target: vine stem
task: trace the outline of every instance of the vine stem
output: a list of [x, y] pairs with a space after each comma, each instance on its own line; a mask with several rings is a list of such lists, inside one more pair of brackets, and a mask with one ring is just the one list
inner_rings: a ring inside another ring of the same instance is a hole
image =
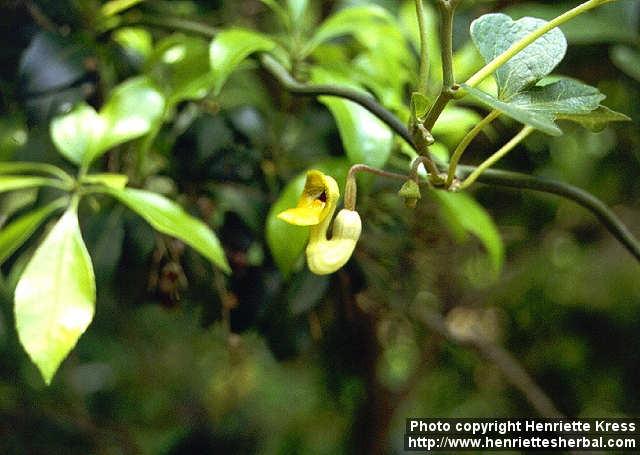
[[423, 94], [427, 93], [429, 79], [428, 48], [427, 41], [428, 39], [426, 25], [426, 16], [423, 3], [423, 0], [415, 0], [416, 13], [420, 35], [420, 52], [419, 75], [418, 91]]
[[414, 148], [416, 148], [412, 137], [408, 130], [396, 116], [381, 105], [371, 96], [363, 92], [344, 87], [326, 84], [305, 84], [301, 83], [292, 77], [290, 73], [275, 59], [267, 54], [260, 54], [260, 61], [263, 67], [268, 71], [288, 90], [292, 93], [313, 96], [334, 96], [350, 100], [360, 105], [372, 113], [382, 121]]
[[475, 182], [482, 173], [503, 157], [519, 144], [523, 140], [534, 131], [534, 128], [530, 126], [525, 126], [524, 128], [502, 147], [483, 162], [464, 180], [460, 186], [460, 190], [465, 189]]
[[470, 130], [463, 138], [454, 151], [449, 162], [448, 173], [446, 183], [446, 188], [450, 187], [454, 180], [457, 166], [461, 157], [475, 137], [489, 124], [500, 115], [500, 111], [496, 110], [493, 110]]
[[[601, 201], [589, 193], [566, 183], [549, 180], [514, 172], [487, 169], [476, 177], [476, 181], [484, 184], [514, 188], [526, 189], [558, 195], [572, 201], [593, 213], [609, 231], [640, 262], [640, 243], [613, 212]], [[371, 112], [384, 122], [417, 151], [409, 131], [395, 116], [380, 105], [371, 97], [341, 86], [338, 91], [334, 86], [307, 86], [295, 80], [281, 67], [264, 64], [270, 61], [262, 56], [261, 60], [265, 68], [287, 89], [292, 91], [299, 90], [301, 94], [312, 96], [331, 95], [345, 98], [355, 102]], [[194, 33], [210, 38], [216, 35], [215, 29], [196, 22], [183, 20], [178, 23], [165, 21], [163, 17], [137, 21], [131, 21], [126, 25], [132, 25], [136, 23], [152, 25]], [[469, 175], [478, 169], [471, 166], [456, 166], [462, 177]], [[319, 89], [330, 88], [329, 93]]]
[[601, 5], [616, 0], [589, 0], [566, 12], [545, 24], [513, 44], [501, 54], [495, 58], [468, 79], [465, 84], [469, 86], [474, 87], [492, 74], [514, 56], [547, 32], [555, 28], [573, 18], [589, 10]]
[[[500, 170], [488, 169], [478, 177], [477, 181], [486, 185], [499, 186], [520, 189], [524, 189], [556, 195], [572, 201], [590, 211], [606, 228], [636, 259], [640, 262], [640, 243], [628, 229], [616, 214], [600, 200], [588, 192], [572, 185], [562, 182], [515, 172]], [[470, 166], [457, 166], [461, 179], [474, 172], [477, 168]]]

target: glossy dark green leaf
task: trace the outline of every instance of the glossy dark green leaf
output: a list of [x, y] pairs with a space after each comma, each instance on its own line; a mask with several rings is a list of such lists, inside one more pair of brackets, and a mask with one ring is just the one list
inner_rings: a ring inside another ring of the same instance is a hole
[[95, 303], [95, 281], [91, 261], [81, 235], [76, 212], [69, 209], [60, 219], [36, 251], [19, 279], [15, 292], [15, 312], [16, 326], [20, 340], [26, 351], [39, 369], [46, 383], [49, 384], [60, 364], [77, 342], [93, 319]]
[[110, 194], [146, 220], [152, 227], [160, 232], [179, 239], [196, 250], [225, 272], [230, 273], [230, 268], [219, 240], [210, 228], [202, 221], [190, 215], [174, 202], [158, 194], [147, 191], [129, 188], [122, 189], [110, 188], [103, 188], [103, 192]]
[[[556, 28], [546, 33], [509, 60], [494, 73], [499, 87], [499, 99], [506, 99], [527, 87], [532, 85], [552, 71], [564, 57], [567, 46], [566, 39], [560, 30]], [[515, 21], [505, 14], [498, 13], [483, 15], [471, 23], [471, 37], [487, 64], [505, 51], [513, 44], [545, 24], [544, 20], [529, 17], [525, 17]]]
[[302, 173], [288, 183], [276, 201], [271, 207], [267, 216], [266, 227], [266, 239], [273, 258], [281, 273], [286, 277], [290, 275], [305, 249], [309, 236], [309, 229], [305, 227], [291, 225], [277, 218], [279, 213], [296, 205], [304, 187], [306, 177], [306, 173]]
[[218, 94], [221, 90], [229, 75], [237, 68], [240, 63], [253, 53], [261, 51], [265, 52], [270, 51], [276, 47], [275, 42], [265, 35], [258, 32], [245, 29], [229, 29], [221, 32], [215, 37], [210, 46], [209, 55], [211, 67], [213, 71], [214, 85], [214, 93]]
[[[352, 164], [361, 163], [376, 167], [383, 167], [390, 155], [393, 143], [393, 135], [389, 127], [367, 110], [353, 102], [339, 98], [323, 96], [318, 99], [328, 107], [336, 121], [341, 138], [347, 155]], [[347, 86], [353, 84], [321, 68], [314, 68], [312, 75], [314, 81], [320, 83], [335, 83]]]
[[66, 198], [61, 198], [49, 204], [25, 214], [17, 218], [7, 225], [0, 229], [0, 265], [17, 250], [35, 231], [52, 213], [61, 208], [67, 203]]

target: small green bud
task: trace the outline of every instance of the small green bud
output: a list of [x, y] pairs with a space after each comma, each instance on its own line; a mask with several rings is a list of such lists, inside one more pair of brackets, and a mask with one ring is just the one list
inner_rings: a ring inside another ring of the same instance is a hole
[[421, 199], [421, 194], [419, 186], [417, 182], [413, 180], [407, 180], [398, 192], [398, 195], [404, 199], [405, 205], [408, 208], [415, 208], [419, 199]]

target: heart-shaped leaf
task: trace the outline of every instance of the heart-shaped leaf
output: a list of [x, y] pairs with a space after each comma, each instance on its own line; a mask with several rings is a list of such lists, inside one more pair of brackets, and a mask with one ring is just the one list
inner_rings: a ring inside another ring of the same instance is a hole
[[80, 104], [68, 114], [56, 118], [52, 121], [50, 130], [53, 141], [60, 153], [75, 164], [89, 164], [109, 149], [117, 145], [146, 134], [156, 122], [160, 121], [165, 107], [164, 98], [147, 77], [138, 77], [125, 82], [112, 91], [111, 96], [99, 113], [86, 103]]
[[41, 372], [45, 382], [49, 384], [59, 365], [68, 354], [93, 319], [95, 303], [95, 280], [91, 261], [81, 235], [75, 210], [70, 209], [60, 219], [36, 251], [19, 280], [15, 292], [15, 310], [16, 326], [21, 343]]
[[[504, 100], [533, 84], [551, 72], [564, 57], [568, 45], [562, 32], [556, 28], [546, 33], [509, 60], [494, 73], [499, 89], [499, 98]], [[471, 37], [487, 64], [502, 53], [513, 44], [547, 23], [541, 19], [525, 17], [515, 21], [505, 14], [497, 13], [484, 15], [472, 22], [471, 27]]]
[[250, 55], [255, 52], [264, 51], [269, 51], [275, 48], [275, 42], [268, 37], [258, 32], [244, 29], [231, 29], [220, 32], [212, 42], [209, 51], [210, 64], [214, 74], [214, 94], [219, 94], [224, 84], [232, 72], [236, 69], [238, 65]]

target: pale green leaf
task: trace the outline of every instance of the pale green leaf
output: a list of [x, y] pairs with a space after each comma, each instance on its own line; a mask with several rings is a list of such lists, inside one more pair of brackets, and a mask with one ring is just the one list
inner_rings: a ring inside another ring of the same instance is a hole
[[92, 174], [86, 175], [82, 178], [82, 182], [88, 184], [100, 184], [109, 187], [117, 189], [123, 189], [128, 182], [128, 176], [123, 174], [113, 173], [101, 173], [97, 174]]
[[42, 207], [19, 217], [7, 225], [0, 229], [0, 265], [17, 250], [53, 212], [60, 208], [64, 207], [67, 202], [67, 198], [61, 198]]
[[112, 91], [107, 102], [100, 111], [100, 115], [106, 127], [102, 136], [85, 160], [91, 162], [111, 148], [132, 139], [140, 137], [148, 133], [157, 122], [162, 121], [162, 117], [165, 107], [165, 99], [148, 77], [141, 76], [127, 81], [121, 84]]
[[95, 281], [91, 261], [81, 235], [76, 212], [69, 209], [60, 219], [36, 251], [19, 280], [15, 292], [15, 314], [16, 326], [20, 340], [26, 351], [39, 369], [48, 385], [60, 364], [74, 346], [93, 318], [95, 303]]
[[60, 168], [51, 164], [35, 162], [21, 162], [13, 161], [11, 162], [0, 162], [0, 174], [12, 174], [28, 172], [29, 173], [39, 173], [48, 174], [52, 176], [58, 177], [63, 180], [70, 181], [74, 179]]
[[302, 20], [307, 9], [308, 8], [309, 0], [287, 0], [286, 2], [291, 19], [294, 23], [298, 22]]
[[112, 91], [108, 100], [99, 113], [85, 103], [79, 104], [68, 114], [55, 118], [51, 124], [51, 134], [54, 143], [61, 154], [76, 164], [89, 164], [109, 149], [117, 145], [146, 134], [161, 119], [165, 106], [164, 98], [147, 77], [137, 77], [121, 84]]
[[80, 165], [105, 133], [106, 125], [104, 121], [94, 108], [85, 103], [81, 103], [75, 107], [72, 111], [65, 115], [54, 118], [51, 123], [50, 130], [53, 141], [58, 150], [62, 155], [75, 164]]
[[382, 22], [393, 23], [395, 18], [385, 9], [376, 5], [368, 5], [346, 8], [341, 10], [331, 16], [318, 27], [312, 37], [307, 43], [302, 53], [305, 55], [312, 53], [315, 48], [322, 43], [344, 35], [356, 33], [369, 25]]
[[176, 34], [168, 37], [159, 42], [147, 63], [146, 71], [162, 89], [170, 104], [174, 104], [183, 100], [196, 100], [205, 97], [212, 87], [214, 82], [212, 69], [209, 60], [209, 44], [203, 39]]
[[559, 120], [565, 120], [574, 122], [594, 132], [600, 132], [611, 122], [621, 122], [632, 121], [629, 117], [621, 113], [612, 110], [604, 106], [599, 106], [598, 108], [590, 112], [583, 114], [559, 114], [556, 118]]
[[240, 63], [253, 53], [262, 51], [267, 52], [275, 48], [275, 42], [265, 35], [254, 31], [243, 29], [231, 29], [220, 32], [214, 39], [211, 44], [209, 51], [210, 64], [214, 75], [214, 94], [218, 94], [231, 73], [235, 70]]
[[129, 188], [122, 189], [104, 188], [100, 191], [110, 194], [146, 220], [152, 227], [160, 232], [177, 238], [193, 248], [208, 259], [215, 265], [229, 274], [230, 269], [222, 247], [218, 239], [211, 229], [202, 221], [190, 215], [174, 202], [158, 194], [147, 191]]
[[146, 29], [139, 27], [124, 27], [117, 30], [113, 33], [113, 40], [126, 50], [135, 53], [147, 59], [153, 50], [153, 41], [151, 33]]
[[594, 110], [605, 97], [599, 90], [595, 88], [572, 79], [562, 79], [547, 85], [541, 86], [536, 86], [515, 95], [507, 101], [511, 104], [523, 108], [530, 112], [540, 113], [554, 117], [560, 114], [583, 114]]
[[[393, 143], [393, 135], [388, 126], [368, 111], [354, 102], [335, 97], [322, 96], [318, 99], [329, 108], [337, 124], [338, 128], [346, 154], [352, 164], [361, 163], [376, 167], [381, 167], [385, 165], [392, 149]], [[312, 80], [319, 83], [335, 83], [345, 85], [351, 85], [350, 83], [326, 71], [316, 67], [312, 72]]]
[[12, 176], [0, 175], [0, 193], [21, 189], [38, 187], [41, 186], [53, 186], [57, 187], [59, 184], [58, 180], [43, 177], [25, 176]]
[[454, 193], [442, 191], [433, 191], [432, 193], [438, 201], [451, 228], [457, 231], [465, 231], [474, 235], [481, 241], [489, 256], [495, 273], [499, 273], [502, 268], [504, 260], [504, 246], [498, 230], [493, 220], [484, 208], [479, 204], [469, 195], [465, 193]]
[[[567, 46], [566, 39], [560, 30], [556, 28], [546, 33], [509, 60], [494, 73], [499, 87], [499, 99], [506, 99], [529, 86], [534, 84], [553, 70], [564, 57]], [[505, 14], [498, 13], [484, 15], [472, 22], [471, 27], [471, 35], [474, 42], [487, 64], [508, 49], [513, 44], [545, 24], [545, 20], [529, 17], [524, 17], [515, 21]]]
[[462, 84], [462, 86], [471, 97], [493, 109], [497, 109], [506, 115], [520, 122], [531, 126], [541, 131], [554, 136], [562, 135], [562, 132], [553, 121], [553, 116], [551, 116], [533, 111], [529, 111], [523, 108], [498, 99], [478, 89]]

